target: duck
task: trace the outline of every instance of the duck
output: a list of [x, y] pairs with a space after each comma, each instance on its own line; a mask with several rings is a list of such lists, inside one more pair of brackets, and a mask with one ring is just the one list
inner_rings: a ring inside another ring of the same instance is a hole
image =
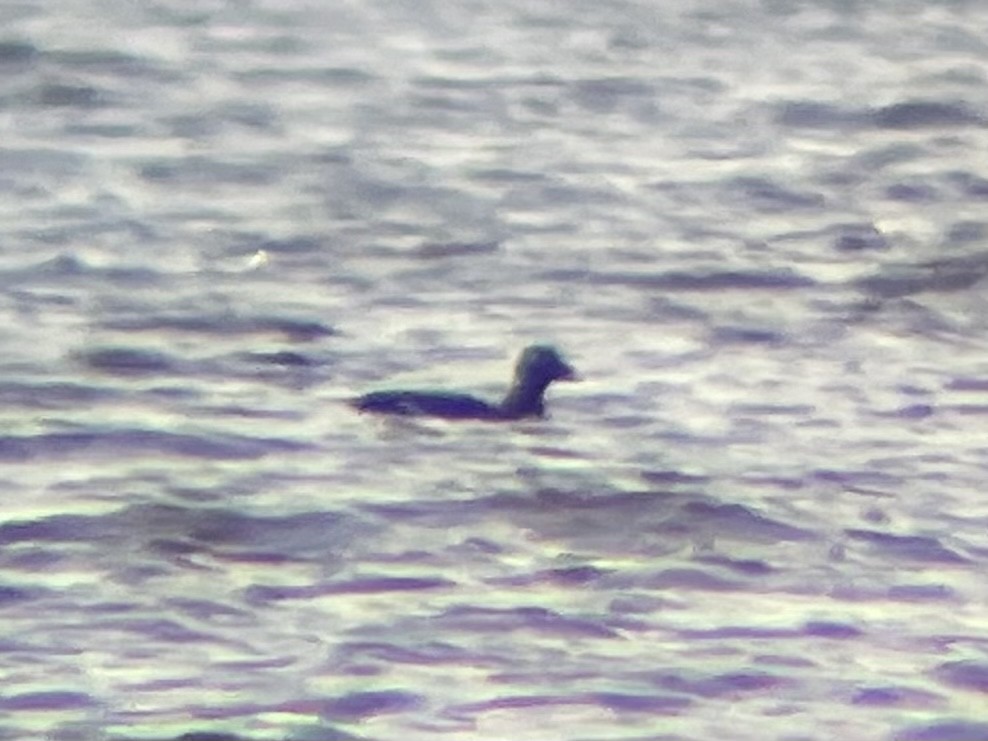
[[513, 382], [501, 402], [493, 404], [467, 394], [438, 391], [390, 390], [371, 392], [350, 401], [351, 405], [361, 412], [406, 416], [420, 416], [456, 420], [506, 421], [545, 416], [544, 394], [551, 382], [577, 380], [577, 373], [555, 348], [548, 345], [533, 345], [524, 349], [516, 363]]

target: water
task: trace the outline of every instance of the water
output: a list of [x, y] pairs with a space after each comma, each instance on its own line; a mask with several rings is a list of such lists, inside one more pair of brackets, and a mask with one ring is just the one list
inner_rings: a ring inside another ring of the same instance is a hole
[[[987, 11], [978, 2], [757, 2], [451, 3], [160, 2], [145, 6], [78, 0], [0, 5], [1, 190], [0, 307], [3, 513], [0, 522], [0, 738], [101, 739], [895, 739], [988, 739], [988, 501], [984, 497], [988, 405], [985, 102]], [[501, 424], [384, 421], [354, 414], [344, 400], [372, 388], [445, 386], [497, 398], [518, 351], [533, 340], [557, 344], [585, 379], [551, 388], [548, 420]]]

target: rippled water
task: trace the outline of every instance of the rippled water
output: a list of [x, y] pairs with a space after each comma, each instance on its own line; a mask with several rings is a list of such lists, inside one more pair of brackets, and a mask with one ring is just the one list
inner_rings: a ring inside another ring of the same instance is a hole
[[[988, 740], [988, 397], [986, 8], [979, 2], [825, 1], [474, 3], [159, 2], [142, 5], [70, 0], [50, 5], [27, 1], [0, 4], [1, 234], [0, 249], [0, 482], [0, 738], [214, 741], [368, 739], [886, 739], [901, 741]], [[518, 350], [535, 340], [557, 344], [584, 379], [550, 389], [550, 419], [506, 424], [384, 420], [356, 414], [344, 401], [371, 388], [444, 386], [497, 398]]]

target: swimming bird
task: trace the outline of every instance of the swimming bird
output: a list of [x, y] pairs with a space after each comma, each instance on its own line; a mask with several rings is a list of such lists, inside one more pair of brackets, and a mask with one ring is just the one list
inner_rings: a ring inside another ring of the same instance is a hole
[[382, 391], [369, 393], [354, 400], [350, 403], [361, 412], [411, 416], [429, 416], [447, 419], [508, 420], [544, 416], [544, 393], [551, 382], [558, 380], [575, 380], [576, 373], [554, 348], [544, 345], [532, 345], [524, 350], [517, 361], [513, 382], [504, 399], [498, 404], [492, 404], [466, 394], [435, 391]]

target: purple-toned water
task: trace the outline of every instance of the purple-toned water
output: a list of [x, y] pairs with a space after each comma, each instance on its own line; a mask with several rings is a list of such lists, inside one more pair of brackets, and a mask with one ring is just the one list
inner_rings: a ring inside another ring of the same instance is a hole
[[[662, 739], [963, 741], [988, 740], [988, 56], [988, 6], [975, 1], [794, 0], [439, 3], [259, 1], [121, 3], [10, 1], [0, 4], [0, 348], [0, 739], [244, 741], [414, 740], [637, 741]], [[501, 424], [385, 420], [356, 414], [344, 401], [369, 389], [446, 387], [498, 398], [518, 350], [535, 340], [557, 345], [585, 380], [550, 388], [550, 419]]]

